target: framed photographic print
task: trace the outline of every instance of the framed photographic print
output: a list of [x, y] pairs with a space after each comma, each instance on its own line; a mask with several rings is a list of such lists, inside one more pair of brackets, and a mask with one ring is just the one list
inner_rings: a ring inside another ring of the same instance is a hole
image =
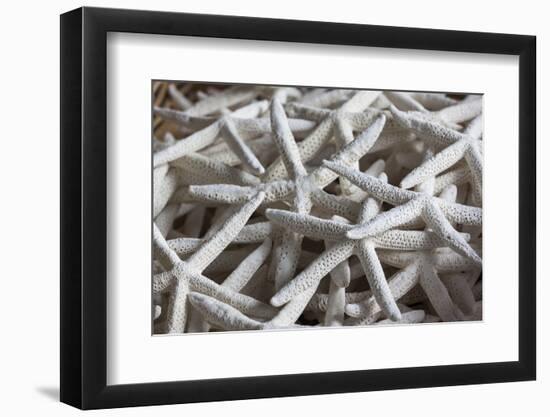
[[61, 401], [85, 409], [531, 380], [536, 376], [535, 241], [535, 38], [530, 36], [127, 10], [83, 8], [61, 15]]

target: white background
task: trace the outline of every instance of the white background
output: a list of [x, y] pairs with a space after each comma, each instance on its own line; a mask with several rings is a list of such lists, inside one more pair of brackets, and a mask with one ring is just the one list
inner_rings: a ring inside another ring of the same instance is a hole
[[[2, 392], [0, 407], [4, 415], [21, 415], [35, 413], [42, 415], [72, 415], [78, 412], [57, 402], [58, 382], [58, 359], [59, 187], [59, 46], [59, 13], [82, 5], [72, 1], [60, 1], [55, 4], [36, 2], [7, 3], [2, 10], [2, 64], [0, 68], [3, 84], [1, 105], [3, 151], [0, 177], [2, 182], [2, 300], [1, 304], [2, 336], [0, 363]], [[550, 285], [539, 267], [538, 306], [539, 361], [537, 382], [382, 392], [147, 408], [95, 412], [100, 415], [219, 415], [230, 416], [295, 414], [299, 412], [326, 415], [349, 413], [437, 416], [462, 416], [466, 413], [494, 415], [547, 415], [549, 406], [545, 394], [550, 388], [550, 368], [547, 356], [550, 335], [547, 322], [550, 315], [548, 304], [542, 305], [542, 294], [550, 292]], [[548, 83], [541, 82], [540, 74], [548, 70], [550, 29], [547, 24], [541, 2], [529, 1], [492, 4], [466, 0], [454, 5], [423, 1], [412, 2], [400, 1], [368, 3], [339, 0], [331, 5], [291, 1], [263, 2], [234, 0], [230, 2], [207, 0], [198, 2], [164, 1], [149, 2], [135, 1], [89, 1], [87, 5], [258, 16], [409, 26], [535, 34], [538, 38], [538, 112], [539, 126], [550, 96]], [[549, 224], [540, 214], [550, 209], [549, 195], [541, 191], [550, 179], [550, 167], [541, 163], [550, 150], [540, 139], [550, 134], [549, 130], [541, 127], [538, 132], [539, 141], [539, 258], [543, 258], [550, 249]]]

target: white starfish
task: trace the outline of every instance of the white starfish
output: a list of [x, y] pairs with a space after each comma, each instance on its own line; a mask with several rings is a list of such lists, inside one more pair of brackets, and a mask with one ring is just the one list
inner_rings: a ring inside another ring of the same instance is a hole
[[[348, 260], [345, 260], [336, 266], [330, 273], [331, 277], [324, 321], [324, 326], [341, 326], [344, 322], [346, 301], [345, 300], [346, 289], [349, 285], [351, 281], [351, 272]], [[334, 215], [332, 221], [347, 223], [346, 219], [335, 216]], [[330, 249], [335, 243], [325, 239], [325, 245], [326, 249]]]
[[[269, 120], [264, 118], [255, 118], [254, 113], [258, 114], [267, 108], [267, 102], [252, 103], [246, 108], [240, 109], [230, 114], [225, 114], [218, 117], [206, 117], [190, 116], [185, 112], [170, 109], [156, 108], [155, 114], [183, 125], [200, 129], [183, 139], [178, 141], [173, 145], [154, 154], [153, 161], [154, 167], [173, 161], [187, 154], [201, 150], [213, 144], [220, 135], [234, 154], [240, 159], [244, 167], [254, 174], [263, 174], [265, 170], [247, 144], [245, 139], [259, 136], [270, 132]], [[308, 130], [312, 128], [312, 123], [304, 120], [297, 120], [293, 119], [289, 122], [294, 130]]]
[[[154, 166], [166, 163], [185, 155], [185, 152], [190, 152], [194, 142], [203, 142], [195, 144], [196, 151], [212, 143], [220, 135], [224, 140], [232, 151], [237, 155], [243, 164], [251, 173], [258, 174], [262, 174], [266, 171], [242, 138], [238, 128], [239, 124], [243, 124], [245, 119], [235, 120], [240, 115], [223, 115], [218, 119], [191, 117], [186, 113], [168, 109], [156, 108], [155, 113], [163, 118], [184, 124], [195, 124], [204, 125], [202, 130], [166, 149], [154, 155]], [[265, 104], [260, 105], [254, 104], [258, 111], [261, 111]]]
[[185, 111], [188, 116], [205, 116], [239, 104], [246, 103], [255, 98], [258, 94], [258, 89], [246, 86], [234, 86], [206, 97], [196, 103]]
[[[152, 315], [155, 333], [205, 332], [223, 330], [259, 330], [469, 320], [482, 318], [480, 266], [482, 249], [481, 181], [476, 181], [466, 150], [461, 157], [452, 146], [466, 137], [482, 152], [482, 102], [479, 95], [456, 100], [445, 93], [371, 92], [341, 89], [267, 86], [206, 86], [162, 81], [154, 86], [155, 123], [152, 137], [154, 153], [153, 190], [154, 243]], [[408, 177], [427, 169], [414, 191], [391, 184], [407, 185]], [[384, 171], [389, 178], [389, 182], [377, 179]], [[228, 133], [227, 120], [237, 133]], [[433, 162], [437, 157], [444, 161], [438, 165]], [[444, 157], [448, 153], [457, 161]]]
[[[365, 110], [380, 92], [366, 91], [361, 91], [356, 93], [337, 110], [327, 110], [291, 103], [286, 107], [290, 117], [299, 117], [314, 121], [319, 123], [312, 133], [298, 144], [299, 159], [306, 163], [316, 154], [335, 133], [340, 144], [349, 143], [353, 138], [352, 131], [362, 131], [368, 127], [379, 114], [379, 111]], [[284, 178], [286, 173], [283, 161], [279, 158], [268, 169], [265, 178], [268, 182]]]
[[451, 248], [461, 254], [481, 264], [481, 258], [468, 244], [464, 238], [453, 228], [449, 220], [456, 223], [481, 226], [482, 212], [480, 208], [451, 203], [425, 193], [401, 189], [373, 177], [349, 168], [343, 164], [325, 161], [325, 165], [337, 173], [346, 177], [353, 183], [375, 197], [396, 206], [391, 210], [381, 213], [368, 222], [348, 231], [347, 236], [353, 239], [359, 239], [380, 234], [380, 233], [402, 225], [421, 217], [433, 231], [437, 235]]
[[194, 105], [193, 104], [174, 84], [170, 84], [168, 87], [168, 91], [170, 96], [172, 99], [181, 110], [186, 110], [192, 107]]
[[222, 163], [203, 155], [196, 153], [190, 153], [179, 158], [172, 162], [172, 166], [176, 168], [176, 173], [179, 185], [188, 184], [210, 184], [223, 183], [247, 185], [254, 185], [260, 183], [260, 179], [243, 170]]
[[[386, 280], [382, 267], [375, 251], [376, 247], [405, 250], [414, 250], [437, 247], [445, 245], [445, 241], [427, 232], [405, 231], [393, 230], [382, 233], [378, 236], [369, 236], [358, 240], [347, 237], [347, 233], [357, 227], [343, 223], [285, 211], [269, 209], [265, 212], [268, 219], [289, 229], [311, 237], [337, 241], [338, 242], [326, 251], [272, 298], [271, 303], [276, 306], [282, 305], [311, 286], [319, 283], [322, 278], [339, 264], [355, 253], [359, 256], [372, 292], [387, 317], [398, 320], [400, 314]], [[359, 225], [366, 224], [380, 212], [380, 204], [373, 198], [367, 198], [363, 204], [359, 218]]]
[[[259, 222], [257, 223], [245, 225], [231, 243], [236, 244], [245, 244], [261, 242], [270, 237], [272, 233], [272, 227], [270, 222]], [[170, 248], [176, 252], [178, 256], [185, 256], [191, 254], [201, 246], [206, 240], [206, 238], [198, 238], [184, 237], [167, 240], [167, 242]]]
[[391, 111], [397, 123], [416, 132], [421, 138], [436, 146], [446, 146], [446, 148], [410, 172], [401, 182], [401, 187], [410, 188], [423, 182], [427, 179], [436, 175], [446, 170], [464, 158], [470, 170], [476, 195], [481, 198], [483, 161], [481, 151], [481, 143], [479, 139], [481, 122], [481, 118], [475, 120], [470, 128], [463, 133], [458, 132], [441, 125], [398, 110], [392, 106]]
[[457, 103], [457, 100], [450, 98], [446, 94], [442, 93], [430, 93], [414, 92], [410, 95], [427, 109], [432, 111], [435, 110], [440, 110], [446, 107], [451, 106]]
[[157, 293], [173, 285], [167, 317], [167, 333], [180, 333], [184, 331], [187, 317], [187, 296], [190, 291], [195, 291], [214, 296], [235, 306], [252, 315], [264, 317], [272, 317], [277, 312], [273, 308], [256, 300], [223, 287], [202, 275], [201, 273], [225, 248], [232, 241], [261, 202], [265, 195], [261, 193], [228, 218], [218, 231], [185, 261], [181, 260], [162, 237], [156, 228], [154, 235], [154, 248], [157, 257], [169, 271], [153, 276], [153, 293]]
[[[355, 219], [358, 211], [358, 204], [350, 200], [321, 191], [339, 176], [332, 171], [322, 166], [315, 169], [310, 173], [304, 176], [305, 170], [298, 155], [288, 153], [283, 159], [288, 162], [291, 171], [297, 168], [302, 175], [296, 180], [285, 180], [273, 181], [253, 186], [219, 185], [203, 185], [191, 186], [187, 189], [183, 190], [177, 201], [181, 202], [198, 201], [209, 203], [236, 204], [246, 201], [252, 196], [261, 191], [266, 193], [265, 204], [292, 198], [302, 200], [301, 205], [309, 198], [317, 204], [334, 214], [351, 219]], [[385, 115], [379, 115], [368, 128], [334, 155], [331, 160], [349, 164], [353, 164], [366, 154], [376, 141], [385, 123]], [[295, 152], [295, 145], [286, 145], [280, 148], [280, 152]], [[289, 142], [292, 135], [280, 136]]]
[[[424, 251], [416, 253], [415, 259], [405, 265], [403, 269], [392, 277], [389, 282], [390, 290], [396, 300], [400, 298], [404, 295], [419, 283], [424, 291], [427, 295], [430, 302], [442, 320], [447, 321], [453, 321], [464, 319], [464, 315], [454, 304], [445, 285], [438, 276], [438, 265], [436, 259], [434, 259], [435, 251]], [[346, 310], [347, 314], [357, 319], [348, 321], [348, 325], [360, 325], [369, 324], [375, 321], [379, 316], [380, 308], [376, 305], [377, 301], [373, 296], [355, 305], [348, 306]], [[441, 198], [452, 203], [456, 198], [456, 187], [450, 186], [441, 194]], [[431, 185], [433, 188], [433, 180]]]
[[[278, 100], [274, 99], [271, 105], [271, 118], [274, 141], [281, 155], [282, 160], [290, 179], [294, 182], [294, 200], [291, 207], [298, 213], [308, 214], [315, 199], [312, 195], [324, 196], [320, 189], [333, 180], [333, 176], [322, 170], [317, 170], [310, 176], [303, 165], [298, 148], [290, 130], [284, 110]], [[281, 236], [280, 243], [276, 246], [274, 256], [274, 274], [275, 288], [279, 289], [291, 279], [295, 271], [301, 248], [302, 236], [290, 230], [286, 229]], [[335, 156], [341, 160], [356, 161], [371, 147], [378, 136], [385, 120], [381, 118], [378, 123], [374, 123], [365, 134], [358, 138], [356, 142], [352, 140], [349, 145]]]

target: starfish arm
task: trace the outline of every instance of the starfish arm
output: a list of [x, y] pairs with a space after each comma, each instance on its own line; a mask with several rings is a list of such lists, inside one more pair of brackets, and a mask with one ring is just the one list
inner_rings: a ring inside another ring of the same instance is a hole
[[[231, 151], [225, 142], [220, 142], [220, 143], [212, 146], [204, 150], [203, 154], [218, 162], [224, 163], [227, 165], [233, 166], [241, 164], [241, 159]], [[270, 134], [266, 134], [258, 138], [247, 141], [247, 145], [253, 153], [263, 160], [269, 159], [274, 152], [273, 145], [272, 147], [273, 142]]]
[[249, 201], [257, 192], [257, 188], [249, 186], [241, 186], [229, 184], [215, 184], [213, 185], [192, 185], [188, 187], [187, 193], [187, 197], [190, 201], [194, 201], [206, 203], [239, 204]]
[[302, 92], [298, 88], [292, 87], [276, 87], [266, 92], [266, 95], [272, 99], [275, 98], [281, 102], [281, 103], [285, 103], [291, 99], [300, 99], [302, 96]]
[[[357, 224], [362, 224], [366, 223], [372, 219], [379, 214], [382, 206], [382, 201], [369, 196], [363, 200], [357, 219]], [[378, 176], [381, 181], [386, 182], [388, 179], [386, 173], [380, 173]]]
[[450, 248], [472, 260], [481, 264], [481, 259], [474, 250], [466, 241], [459, 232], [454, 229], [445, 216], [439, 205], [432, 201], [430, 201], [425, 204], [422, 216], [426, 223]]
[[[231, 206], [227, 207], [217, 207], [214, 214], [210, 220], [210, 226], [202, 238], [203, 243], [209, 240], [213, 236], [224, 226], [225, 222], [229, 220], [240, 208], [239, 206]], [[200, 229], [196, 236], [199, 236], [202, 229], [200, 226]], [[201, 208], [205, 209], [206, 206], [200, 205]]]
[[479, 269], [479, 263], [476, 262], [457, 253], [453, 251], [449, 250], [449, 252], [437, 252], [431, 255], [432, 261], [434, 265], [439, 272], [449, 272], [470, 271]]
[[272, 319], [277, 312], [277, 309], [260, 301], [246, 295], [230, 290], [230, 289], [220, 285], [201, 274], [190, 271], [186, 265], [186, 272], [182, 273], [188, 277], [190, 290], [196, 292], [207, 295], [232, 306], [245, 314], [264, 319]]
[[381, 91], [369, 90], [362, 91], [358, 91], [348, 100], [340, 107], [340, 112], [347, 112], [351, 113], [356, 112], [361, 112], [369, 107], [378, 97], [381, 93]]
[[464, 134], [474, 139], [480, 140], [479, 139], [481, 138], [483, 131], [483, 117], [480, 113], [480, 115], [474, 118], [468, 125], [464, 130]]
[[345, 144], [341, 150], [330, 160], [332, 161], [347, 164], [353, 164], [359, 161], [360, 158], [367, 154], [369, 150], [373, 147], [384, 127], [387, 118], [382, 114], [373, 121], [371, 125], [367, 128], [354, 139]]
[[[437, 249], [431, 256], [431, 261], [438, 272], [454, 272], [479, 270], [479, 265], [475, 262], [467, 258], [460, 255], [448, 248]], [[386, 264], [398, 268], [404, 268], [411, 263], [418, 259], [418, 252], [401, 252], [390, 250], [378, 250], [379, 259]]]
[[410, 93], [385, 91], [384, 94], [390, 101], [394, 105], [401, 110], [406, 111], [418, 111], [425, 112], [427, 111], [425, 107], [413, 97]]
[[436, 270], [430, 261], [428, 256], [424, 256], [421, 265], [420, 285], [425, 292], [430, 302], [440, 318], [444, 321], [454, 321], [458, 320], [457, 314], [457, 309], [452, 300], [445, 286], [438, 277]]
[[414, 310], [405, 312], [401, 315], [402, 319], [395, 321], [389, 319], [385, 319], [373, 324], [374, 325], [397, 324], [411, 324], [422, 323], [426, 316], [425, 312], [422, 310]]
[[164, 272], [157, 274], [153, 276], [153, 280], [152, 291], [154, 295], [160, 293], [164, 291], [174, 282], [175, 278], [169, 270], [168, 272]]
[[[435, 233], [428, 231], [389, 230], [373, 238], [373, 240], [377, 248], [396, 250], [427, 250], [436, 248], [446, 246], [446, 242], [440, 238]], [[467, 234], [461, 234], [465, 240], [469, 240], [470, 236]]]
[[339, 264], [350, 257], [352, 255], [354, 248], [353, 242], [348, 241], [344, 241], [338, 243], [324, 252], [291, 281], [278, 291], [271, 299], [271, 304], [277, 307], [283, 305], [309, 288], [318, 285], [322, 278], [326, 275]]
[[271, 125], [273, 133], [273, 140], [278, 149], [285, 167], [291, 180], [308, 175], [301, 159], [300, 153], [288, 124], [288, 121], [283, 108], [281, 104], [278, 100], [274, 99], [271, 104]]
[[245, 225], [239, 233], [234, 240], [234, 243], [256, 243], [261, 242], [270, 237], [272, 233], [272, 227], [270, 222], [260, 222], [256, 223], [250, 224]]
[[178, 204], [167, 204], [161, 212], [154, 219], [155, 223], [161, 232], [162, 235], [166, 237], [168, 233], [172, 230], [172, 226], [175, 219], [177, 215], [178, 209]]
[[165, 120], [173, 122], [181, 126], [194, 130], [201, 130], [217, 122], [217, 118], [213, 117], [207, 117], [195, 116], [191, 115], [186, 112], [172, 109], [156, 107], [153, 110], [153, 114], [160, 117]]
[[177, 279], [173, 290], [170, 295], [168, 303], [166, 327], [166, 333], [182, 333], [184, 332], [187, 319], [187, 305], [189, 289], [188, 283], [186, 279]]
[[232, 167], [197, 153], [191, 153], [176, 160], [171, 163], [186, 175], [191, 175], [197, 178], [203, 179], [204, 183], [209, 184], [226, 183], [240, 185], [255, 185], [260, 183], [259, 179], [245, 171]]
[[319, 239], [336, 240], [340, 240], [345, 237], [345, 233], [352, 227], [350, 225], [332, 220], [322, 219], [306, 214], [301, 214], [283, 210], [273, 209], [267, 209], [265, 214], [268, 219], [281, 226], [289, 230], [311, 237]]
[[295, 118], [300, 118], [313, 121], [319, 123], [328, 116], [331, 112], [331, 110], [320, 108], [322, 106], [316, 106], [304, 104], [296, 103], [288, 103], [285, 108], [289, 116]]
[[473, 119], [481, 114], [482, 110], [482, 99], [480, 98], [475, 100], [463, 101], [452, 106], [449, 106], [435, 113], [436, 117], [447, 122], [460, 123]]
[[[377, 159], [377, 160], [370, 164], [370, 166], [363, 172], [367, 175], [373, 176], [378, 178], [384, 172], [386, 164], [386, 162], [382, 159]], [[385, 178], [381, 177], [382, 181], [387, 182], [387, 175]]]
[[251, 251], [251, 247], [243, 247], [236, 249], [227, 249], [220, 254], [203, 272], [206, 276], [213, 275], [225, 274], [226, 275], [230, 273], [249, 255]]
[[[353, 170], [348, 166], [353, 166], [357, 164], [361, 157], [367, 154], [374, 144], [382, 131], [385, 121], [385, 116], [381, 115], [364, 131], [334, 155], [328, 162], [346, 164], [348, 169]], [[318, 168], [311, 174], [313, 181], [319, 188], [323, 188], [337, 178], [337, 172], [326, 165]], [[343, 179], [352, 183], [354, 182], [344, 177]], [[360, 172], [356, 170], [354, 172]]]
[[245, 106], [239, 108], [234, 111], [230, 114], [232, 118], [246, 118], [244, 119], [252, 118], [256, 118], [258, 117], [267, 110], [269, 106], [269, 102], [266, 100], [262, 100], [258, 101], [255, 101]]
[[[330, 273], [331, 278], [331, 282], [338, 286], [343, 288], [348, 287], [351, 281], [351, 272], [348, 260], [346, 260], [336, 266]], [[325, 241], [325, 245], [327, 249], [328, 249], [335, 245], [337, 242], [329, 241]], [[345, 221], [345, 219], [340, 219], [341, 221]]]
[[[329, 295], [327, 294], [320, 294], [316, 293], [312, 298], [308, 306], [310, 308], [317, 309], [322, 312], [326, 312], [327, 308]], [[371, 292], [368, 289], [367, 291], [353, 292], [345, 292], [345, 301], [346, 305], [353, 303], [358, 303], [366, 299], [371, 296]]]
[[264, 175], [265, 170], [261, 163], [254, 154], [250, 148], [241, 137], [234, 123], [230, 117], [224, 118], [223, 126], [221, 129], [221, 135], [231, 150], [240, 160], [246, 169], [253, 174], [258, 175]]
[[[333, 122], [332, 118], [328, 117], [321, 122], [317, 126], [307, 137], [297, 144], [300, 153], [300, 157], [303, 162], [309, 161], [328, 141], [332, 137], [333, 129]], [[281, 158], [279, 158], [269, 166], [264, 180], [271, 181], [284, 178], [286, 171]]]
[[274, 262], [272, 272], [276, 290], [280, 289], [291, 280], [295, 273], [301, 253], [301, 247], [303, 236], [290, 230], [282, 230], [281, 239], [277, 244], [273, 254], [272, 262]]
[[398, 188], [370, 175], [352, 169], [341, 163], [337, 162], [327, 161], [323, 161], [323, 163], [326, 167], [338, 174], [350, 180], [351, 182], [367, 192], [374, 197], [394, 205], [405, 203], [412, 199], [416, 196], [416, 193]]
[[446, 127], [441, 124], [426, 119], [413, 114], [409, 114], [405, 112], [400, 111], [391, 105], [390, 109], [394, 120], [403, 127], [410, 129], [416, 133], [422, 138], [440, 145], [450, 145], [462, 139], [468, 138], [468, 137], [452, 129]]
[[[210, 331], [211, 326], [204, 318], [200, 312], [195, 309], [193, 305], [189, 302], [188, 311], [188, 317], [186, 326], [185, 333], [201, 333]], [[189, 300], [189, 296], [188, 294], [188, 302]]]
[[436, 177], [434, 187], [434, 194], [438, 194], [446, 187], [451, 184], [460, 185], [466, 183], [468, 180], [470, 175], [469, 168], [462, 164], [455, 168], [443, 174]]
[[171, 169], [166, 165], [154, 169], [153, 174], [153, 217], [157, 217], [164, 208], [174, 193], [175, 193], [178, 186], [178, 181], [176, 173], [174, 169]]
[[468, 166], [470, 169], [473, 187], [474, 195], [474, 200], [477, 204], [481, 204], [482, 200], [482, 186], [483, 164], [483, 157], [480, 151], [478, 143], [473, 143], [475, 144], [471, 144], [468, 150], [465, 155]]
[[[232, 117], [233, 122], [240, 133], [246, 139], [251, 139], [271, 132], [271, 125], [270, 118], [265, 117], [261, 118], [238, 118]], [[291, 131], [295, 133], [308, 132], [312, 130], [315, 126], [315, 123], [307, 120], [299, 119], [288, 119], [288, 124]]]
[[[388, 285], [394, 300], [398, 300], [410, 291], [414, 287], [418, 284], [420, 273], [420, 261], [415, 261], [408, 265], [403, 269], [392, 276], [388, 281]], [[355, 303], [350, 303], [346, 305], [346, 314], [357, 319], [352, 321], [350, 319], [350, 324], [361, 325], [372, 324], [378, 317], [380, 312], [382, 311], [374, 296], [373, 295]]]
[[465, 315], [469, 315], [474, 313], [475, 300], [474, 295], [465, 274], [461, 273], [450, 274], [441, 276], [441, 280], [447, 289], [451, 298]]
[[180, 92], [174, 84], [170, 84], [168, 88], [168, 90], [169, 94], [173, 101], [177, 104], [179, 108], [183, 110], [187, 110], [188, 108], [192, 107], [192, 102], [188, 99], [185, 96], [182, 92]]
[[340, 149], [346, 145], [354, 140], [353, 130], [351, 126], [344, 118], [341, 117], [336, 119], [334, 131], [335, 135], [335, 139], [337, 144]]
[[446, 202], [442, 200], [438, 200], [438, 203], [441, 209], [447, 218], [452, 222], [470, 226], [482, 226], [482, 209], [478, 207], [469, 206], [455, 203]]
[[330, 284], [327, 308], [324, 319], [324, 326], [339, 326], [343, 325], [344, 318], [345, 300], [345, 287], [341, 287], [335, 284], [336, 283], [332, 280]]
[[450, 98], [446, 94], [442, 93], [426, 93], [416, 92], [411, 94], [411, 96], [426, 108], [432, 111], [436, 111], [441, 109], [445, 107], [451, 106], [457, 103], [457, 100]]
[[266, 323], [264, 328], [282, 328], [291, 327], [298, 319], [317, 290], [318, 283], [297, 295], [285, 305], [275, 317], [267, 323]]
[[209, 126], [192, 134], [185, 138], [178, 141], [173, 145], [157, 152], [153, 156], [153, 166], [156, 167], [172, 161], [192, 152], [196, 152], [209, 146], [214, 143], [219, 134], [221, 127], [219, 123], [214, 123]]
[[360, 204], [347, 198], [330, 194], [320, 189], [315, 189], [310, 195], [312, 202], [330, 213], [343, 217], [350, 220], [356, 219], [359, 212]]
[[414, 169], [404, 177], [400, 184], [401, 188], [411, 188], [420, 184], [446, 170], [455, 164], [463, 158], [468, 147], [468, 142], [464, 141], [459, 141], [451, 145], [422, 163], [421, 165]]
[[[342, 118], [338, 118], [336, 122], [335, 129], [335, 138], [338, 148], [341, 149], [345, 146], [353, 141], [354, 137], [352, 128], [346, 120]], [[340, 179], [340, 187], [343, 195], [348, 196], [352, 195], [356, 192], [357, 188], [346, 179]], [[350, 164], [354, 169], [359, 169], [359, 165], [358, 161]]]
[[379, 214], [381, 209], [382, 203], [381, 201], [371, 197], [367, 197], [363, 202], [361, 206], [357, 220], [357, 224], [362, 224], [366, 223], [372, 219]]
[[207, 115], [221, 110], [225, 108], [229, 108], [239, 104], [247, 102], [253, 99], [257, 96], [257, 92], [255, 88], [239, 86], [235, 86], [213, 95], [207, 97], [199, 101], [186, 111], [186, 114], [197, 116]]
[[422, 207], [421, 202], [417, 199], [413, 199], [407, 203], [397, 206], [390, 210], [379, 214], [369, 221], [365, 223], [355, 227], [347, 232], [346, 236], [350, 239], [362, 239], [368, 237], [373, 237], [389, 230], [403, 225], [418, 217], [422, 212]]
[[271, 252], [272, 244], [271, 239], [267, 238], [264, 242], [242, 261], [239, 265], [223, 282], [222, 286], [232, 290], [239, 293], [263, 264]]
[[191, 268], [202, 272], [235, 238], [251, 216], [261, 203], [265, 197], [265, 193], [260, 192], [247, 203], [245, 204], [227, 220], [217, 233], [212, 236], [189, 258], [187, 262]]
[[389, 130], [385, 129], [382, 133], [379, 138], [373, 146], [370, 151], [373, 153], [381, 151], [391, 149], [389, 148], [397, 147], [401, 144], [412, 141], [416, 138], [415, 134], [407, 130], [402, 129], [396, 130]]
[[397, 268], [405, 268], [409, 265], [413, 263], [418, 257], [418, 252], [405, 252], [390, 250], [386, 250], [382, 249], [377, 252], [379, 258], [383, 263], [391, 266]]
[[190, 254], [197, 250], [203, 242], [203, 240], [199, 238], [178, 238], [176, 239], [172, 239], [167, 241], [170, 248], [179, 256], [185, 256]]
[[400, 319], [401, 315], [388, 284], [381, 264], [376, 253], [373, 243], [363, 238], [358, 244], [358, 256], [365, 272], [371, 290], [378, 304], [386, 316], [395, 321]]
[[156, 259], [162, 264], [164, 268], [169, 269], [181, 262], [180, 258], [178, 256], [169, 246], [156, 224], [153, 224], [153, 252]]
[[458, 191], [457, 186], [453, 184], [446, 187], [440, 192], [439, 197], [441, 199], [448, 202], [453, 203], [456, 201], [458, 195]]
[[222, 329], [231, 331], [254, 330], [260, 330], [262, 327], [262, 323], [249, 318], [233, 307], [227, 304], [221, 302], [213, 298], [199, 293], [191, 292], [188, 297], [190, 302], [197, 311], [199, 311], [206, 321], [211, 324]]
[[274, 202], [288, 199], [297, 192], [295, 182], [283, 180], [284, 181], [275, 181], [262, 184], [261, 190], [265, 192], [266, 196], [266, 203], [270, 203]]
[[344, 102], [349, 99], [352, 94], [354, 94], [354, 90], [344, 89], [336, 89], [327, 91], [324, 89], [314, 89], [311, 93], [307, 93], [300, 99], [298, 104], [301, 106], [307, 106], [313, 108], [319, 108], [319, 109], [331, 107], [339, 103]]
[[[385, 113], [381, 111], [376, 109], [369, 108], [361, 112], [354, 112], [340, 113], [339, 118], [343, 119], [352, 127], [353, 131], [361, 132], [367, 128], [372, 124], [374, 120], [382, 115], [385, 115]], [[391, 119], [386, 121], [385, 129], [393, 129], [393, 122]], [[399, 129], [403, 130], [402, 128]]]

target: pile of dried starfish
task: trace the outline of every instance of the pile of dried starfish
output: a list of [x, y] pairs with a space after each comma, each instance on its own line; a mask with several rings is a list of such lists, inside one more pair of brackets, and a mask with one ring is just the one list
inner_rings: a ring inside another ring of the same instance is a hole
[[481, 320], [482, 184], [482, 96], [313, 88], [254, 86], [221, 86], [158, 82], [153, 85], [154, 243], [153, 309], [154, 333], [172, 333], [437, 322]]

